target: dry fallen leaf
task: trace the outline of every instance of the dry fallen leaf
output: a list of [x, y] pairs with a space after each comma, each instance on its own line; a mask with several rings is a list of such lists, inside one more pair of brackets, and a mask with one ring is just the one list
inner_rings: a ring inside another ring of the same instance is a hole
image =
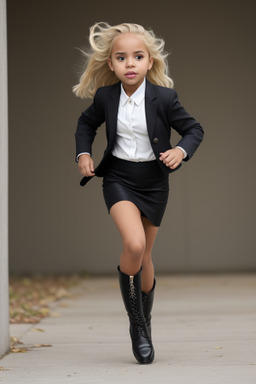
[[16, 337], [12, 336], [10, 336], [10, 341], [11, 345], [15, 344], [19, 341], [18, 340]]
[[43, 315], [45, 316], [49, 315], [50, 311], [49, 308], [42, 308], [38, 311]]
[[52, 345], [50, 344], [35, 344], [31, 346], [31, 348], [35, 348], [48, 347], [52, 347]]
[[27, 352], [27, 348], [18, 348], [15, 347], [11, 348], [10, 352], [13, 353], [23, 353]]
[[50, 317], [59, 317], [62, 315], [60, 314], [55, 312], [51, 312], [53, 313], [50, 313]]
[[12, 351], [13, 348], [16, 348], [16, 344], [22, 345], [23, 343], [19, 341], [16, 337], [12, 336], [10, 336], [10, 350]]
[[59, 299], [70, 297], [70, 295], [66, 289], [62, 288], [61, 288], [57, 290], [55, 294], [57, 300], [61, 300]]
[[31, 331], [34, 332], [44, 332], [46, 331], [40, 328], [32, 328]]

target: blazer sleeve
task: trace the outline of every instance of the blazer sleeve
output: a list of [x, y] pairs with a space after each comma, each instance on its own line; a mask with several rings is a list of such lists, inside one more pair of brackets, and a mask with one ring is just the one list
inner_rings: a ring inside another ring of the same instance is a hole
[[176, 145], [183, 148], [187, 152], [187, 156], [183, 161], [187, 161], [191, 158], [203, 139], [204, 131], [199, 122], [196, 121], [193, 117], [189, 115], [179, 101], [176, 91], [172, 89], [170, 95], [168, 115], [168, 119], [170, 126], [176, 130], [182, 137], [180, 141]]
[[100, 89], [98, 89], [94, 97], [93, 102], [80, 116], [78, 120], [77, 128], [75, 133], [76, 149], [76, 160], [77, 162], [77, 157], [80, 153], [87, 152], [92, 154], [92, 144], [94, 140], [96, 134], [99, 127], [105, 120], [105, 116], [104, 109], [102, 106], [100, 94]]

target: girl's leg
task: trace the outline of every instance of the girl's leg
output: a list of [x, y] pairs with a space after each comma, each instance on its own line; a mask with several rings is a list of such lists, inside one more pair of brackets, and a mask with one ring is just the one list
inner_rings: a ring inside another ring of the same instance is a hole
[[146, 240], [146, 245], [142, 263], [142, 271], [141, 275], [142, 279], [141, 283], [143, 312], [146, 322], [149, 334], [151, 338], [151, 314], [153, 306], [155, 289], [154, 268], [151, 257], [152, 248], [157, 234], [158, 228], [151, 223], [147, 218], [143, 217], [142, 220], [144, 228]]
[[123, 250], [120, 261], [119, 274], [119, 282], [122, 295], [125, 306], [130, 322], [130, 334], [132, 342], [132, 347], [134, 355], [139, 363], [143, 364], [152, 362], [154, 358], [154, 348], [152, 344], [151, 339], [143, 311], [141, 284], [141, 268], [143, 257], [146, 247], [146, 240], [144, 228], [142, 223], [140, 211], [134, 204], [128, 201], [122, 201], [117, 203], [111, 208], [110, 213], [121, 235], [123, 242]]
[[140, 210], [131, 202], [127, 201], [121, 201], [111, 206], [110, 214], [114, 221], [121, 235], [123, 243], [123, 249], [120, 260], [120, 270], [124, 273], [131, 276], [136, 274], [141, 268], [146, 247], [146, 239], [144, 227], [142, 223]]
[[144, 293], [148, 293], [151, 291], [154, 284], [154, 268], [151, 256], [154, 243], [159, 227], [154, 226], [148, 218], [144, 217], [142, 217], [142, 221], [145, 235], [146, 243], [145, 250], [143, 256], [142, 262], [141, 285], [142, 290]]

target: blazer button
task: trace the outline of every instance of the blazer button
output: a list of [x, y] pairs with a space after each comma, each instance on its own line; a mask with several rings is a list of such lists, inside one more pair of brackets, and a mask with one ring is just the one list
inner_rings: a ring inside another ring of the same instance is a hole
[[157, 138], [153, 138], [153, 143], [156, 144], [158, 143], [159, 139]]

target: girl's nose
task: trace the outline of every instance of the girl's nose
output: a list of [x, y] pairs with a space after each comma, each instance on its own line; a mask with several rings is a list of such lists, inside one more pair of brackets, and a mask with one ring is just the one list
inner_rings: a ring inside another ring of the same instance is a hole
[[127, 61], [126, 66], [129, 67], [133, 67], [134, 65], [132, 58], [128, 58]]

